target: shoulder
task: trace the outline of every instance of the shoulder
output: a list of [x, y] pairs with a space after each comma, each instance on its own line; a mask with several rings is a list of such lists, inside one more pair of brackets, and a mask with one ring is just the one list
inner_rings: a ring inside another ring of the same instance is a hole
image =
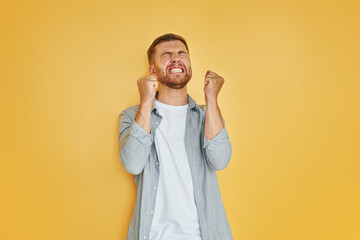
[[205, 109], [206, 109], [205, 105], [197, 104], [195, 100], [189, 95], [188, 96], [188, 102], [191, 112], [198, 112], [201, 116], [204, 115], [205, 115]]
[[196, 106], [198, 110], [201, 115], [205, 115], [206, 111], [206, 105], [202, 105], [196, 104]]
[[201, 112], [205, 112], [206, 110], [206, 105], [203, 105], [197, 104], [197, 106], [200, 111]]

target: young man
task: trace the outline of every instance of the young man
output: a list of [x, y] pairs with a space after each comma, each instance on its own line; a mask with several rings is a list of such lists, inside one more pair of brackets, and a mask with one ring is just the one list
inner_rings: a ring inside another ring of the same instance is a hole
[[221, 198], [215, 171], [224, 169], [230, 161], [232, 150], [217, 101], [218, 94], [224, 82], [222, 77], [211, 71], [207, 71], [204, 80], [204, 90], [206, 107], [197, 105], [187, 93], [187, 83], [191, 79], [192, 73], [188, 47], [186, 41], [180, 36], [173, 34], [166, 34], [155, 39], [148, 51], [149, 71], [151, 75], [141, 78], [137, 81], [140, 97], [140, 104], [126, 109], [121, 113], [119, 123], [119, 156], [124, 169], [135, 176], [135, 183], [137, 187], [137, 196], [131, 219], [127, 240], [149, 239], [154, 240], [228, 240], [233, 238]]

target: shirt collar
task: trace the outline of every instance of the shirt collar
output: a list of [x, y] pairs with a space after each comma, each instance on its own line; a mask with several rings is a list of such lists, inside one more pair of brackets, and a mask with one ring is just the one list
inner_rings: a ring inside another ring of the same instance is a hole
[[[199, 109], [195, 101], [191, 98], [189, 94], [187, 94], [188, 100], [188, 105], [190, 110], [193, 109], [197, 110], [198, 112], [199, 110]], [[154, 102], [157, 97], [159, 92], [157, 90], [154, 100]], [[152, 111], [156, 110], [155, 105], [156, 104], [153, 104]]]

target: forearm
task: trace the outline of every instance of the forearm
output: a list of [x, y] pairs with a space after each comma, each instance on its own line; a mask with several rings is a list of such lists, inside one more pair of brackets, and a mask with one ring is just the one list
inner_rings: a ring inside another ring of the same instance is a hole
[[223, 123], [220, 109], [217, 102], [217, 98], [212, 98], [205, 96], [206, 106], [205, 125], [205, 129], [204, 133], [207, 138], [210, 139], [214, 138], [224, 127], [224, 123]]
[[151, 131], [151, 114], [152, 106], [153, 102], [148, 101], [146, 102], [142, 102], [140, 105], [135, 117], [135, 121], [148, 133], [152, 132]]
[[205, 96], [206, 105], [205, 124], [204, 133], [205, 137], [204, 144], [205, 152], [205, 156], [209, 165], [211, 169], [216, 170], [221, 170], [227, 167], [231, 158], [232, 152], [231, 143], [230, 143], [228, 134], [225, 128], [220, 109], [217, 102], [217, 97], [212, 98]]

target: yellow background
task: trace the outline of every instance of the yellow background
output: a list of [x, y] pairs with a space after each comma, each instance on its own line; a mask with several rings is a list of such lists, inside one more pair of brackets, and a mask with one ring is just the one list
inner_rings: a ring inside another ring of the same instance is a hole
[[147, 73], [146, 50], [153, 40], [161, 34], [172, 32], [185, 36], [189, 44], [194, 76], [189, 84], [189, 92], [198, 103], [204, 103], [202, 87], [204, 74], [209, 68], [226, 79], [220, 96], [220, 104], [233, 147], [233, 157], [227, 169], [217, 173], [226, 211], [236, 240], [288, 240], [321, 239], [354, 240], [360, 239], [360, 152], [359, 41], [359, 8], [354, 1], [211, 1], [207, 0], [159, 1], [7, 1], [0, 2], [1, 33], [0, 38], [0, 109], [1, 113], [0, 124], [0, 240], [24, 239], [55, 240], [125, 239], [135, 196], [133, 177], [124, 171], [118, 159], [117, 128], [118, 115], [125, 108], [139, 102], [136, 80]]

